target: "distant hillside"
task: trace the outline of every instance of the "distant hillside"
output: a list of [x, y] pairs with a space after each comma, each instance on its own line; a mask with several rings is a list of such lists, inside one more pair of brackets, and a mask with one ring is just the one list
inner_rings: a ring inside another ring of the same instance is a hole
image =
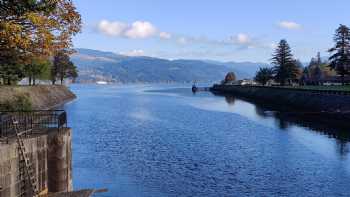
[[256, 73], [259, 69], [261, 67], [270, 67], [271, 65], [265, 63], [247, 62], [220, 62], [218, 61], [206, 60], [206, 62], [219, 65], [222, 65], [234, 70], [237, 70], [244, 73], [245, 75], [245, 77], [250, 78], [254, 77]]
[[148, 82], [152, 83], [161, 82], [191, 82], [195, 80], [205, 82], [219, 81], [219, 80], [223, 79], [227, 72], [234, 71], [238, 78], [248, 78], [253, 77], [257, 69], [261, 64], [245, 62], [247, 63], [234, 63], [232, 62], [226, 63], [210, 61], [192, 60], [170, 60], [148, 57], [133, 57], [120, 55], [110, 52], [104, 52], [96, 50], [86, 49], [77, 49], [77, 53], [71, 56], [71, 58], [78, 68], [79, 74], [78, 82], [93, 82], [101, 80], [125, 83], [142, 82]]

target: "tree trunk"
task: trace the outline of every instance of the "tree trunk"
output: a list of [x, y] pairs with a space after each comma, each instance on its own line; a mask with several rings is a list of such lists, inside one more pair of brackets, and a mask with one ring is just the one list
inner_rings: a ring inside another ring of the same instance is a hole
[[344, 80], [345, 77], [343, 73], [341, 76], [342, 85], [345, 85], [345, 78]]
[[63, 82], [64, 78], [62, 77], [60, 78], [61, 84], [62, 86], [63, 84]]
[[32, 78], [33, 77], [29, 76], [28, 81], [29, 81], [29, 85], [32, 85]]
[[34, 76], [33, 77], [33, 86], [37, 85], [36, 84], [36, 80]]

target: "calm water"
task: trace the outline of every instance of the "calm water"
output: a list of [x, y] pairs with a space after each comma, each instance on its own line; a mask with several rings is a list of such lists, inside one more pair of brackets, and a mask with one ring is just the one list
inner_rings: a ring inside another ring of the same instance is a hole
[[66, 106], [69, 117], [69, 124], [73, 129], [73, 171], [75, 189], [84, 188], [108, 188], [110, 192], [97, 196], [267, 196], [350, 196], [350, 178], [349, 131], [346, 124], [340, 127], [333, 123], [319, 124], [311, 119], [295, 115], [291, 116], [232, 97], [215, 96], [208, 92], [203, 92], [193, 95], [189, 89], [162, 85], [156, 86], [88, 86], [77, 85], [70, 87], [79, 98]]

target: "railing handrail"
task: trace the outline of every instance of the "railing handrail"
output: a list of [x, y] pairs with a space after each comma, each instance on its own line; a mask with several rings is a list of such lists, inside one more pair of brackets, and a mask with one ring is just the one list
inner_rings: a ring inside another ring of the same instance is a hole
[[0, 114], [2, 113], [6, 113], [17, 112], [15, 113], [20, 112], [65, 112], [65, 110], [0, 110]]
[[12, 117], [14, 117], [18, 122], [19, 127], [22, 131], [38, 129], [39, 130], [52, 128], [60, 130], [59, 129], [67, 127], [67, 116], [65, 110], [35, 110], [31, 111], [0, 111], [0, 138], [6, 137], [10, 137], [14, 135], [13, 121]]

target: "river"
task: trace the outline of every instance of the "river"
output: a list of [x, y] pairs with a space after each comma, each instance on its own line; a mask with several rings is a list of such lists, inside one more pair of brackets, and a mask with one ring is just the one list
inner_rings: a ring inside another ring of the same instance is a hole
[[109, 192], [97, 195], [105, 197], [126, 196], [276, 196], [350, 196], [349, 184], [350, 180], [349, 128], [346, 123], [341, 124], [319, 121], [317, 117], [309, 118], [296, 115], [290, 116], [282, 114], [277, 110], [237, 98], [214, 95], [209, 92], [199, 92], [193, 95], [189, 86], [181, 85], [72, 85], [71, 89], [79, 98], [65, 107], [68, 113], [68, 125], [73, 128], [73, 184], [75, 189], [92, 188], [108, 188]]

